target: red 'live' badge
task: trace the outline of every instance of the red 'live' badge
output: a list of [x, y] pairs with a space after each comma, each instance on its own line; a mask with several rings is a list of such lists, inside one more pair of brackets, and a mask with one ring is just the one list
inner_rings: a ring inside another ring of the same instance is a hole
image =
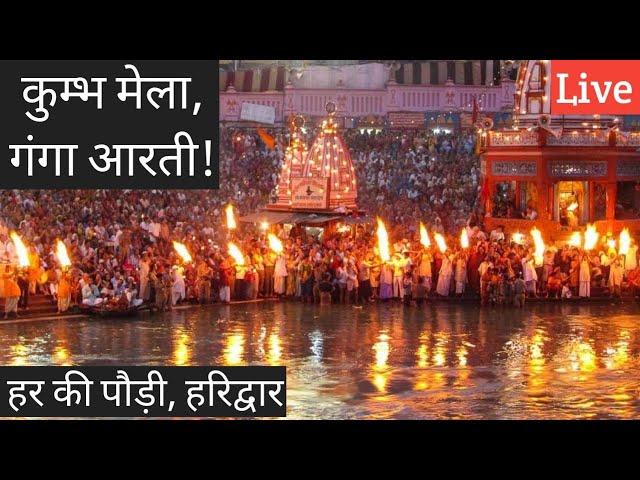
[[640, 114], [640, 60], [552, 60], [551, 65], [551, 113], [555, 115], [632, 114]]

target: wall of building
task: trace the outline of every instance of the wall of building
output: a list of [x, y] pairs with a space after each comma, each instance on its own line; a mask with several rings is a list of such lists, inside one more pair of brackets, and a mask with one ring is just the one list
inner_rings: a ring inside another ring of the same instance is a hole
[[358, 118], [372, 115], [376, 116], [385, 115], [390, 112], [472, 112], [475, 97], [478, 105], [479, 113], [507, 111], [512, 110], [515, 87], [515, 83], [509, 79], [496, 86], [470, 85], [401, 85], [391, 81], [379, 89], [360, 89], [338, 88], [316, 89], [298, 88], [290, 84], [281, 92], [239, 92], [232, 88], [220, 92], [219, 101], [220, 121], [239, 122], [241, 109], [244, 102], [270, 106], [275, 109], [276, 123], [282, 123], [290, 115], [321, 116], [326, 115], [325, 105], [329, 102], [335, 102], [338, 116]]

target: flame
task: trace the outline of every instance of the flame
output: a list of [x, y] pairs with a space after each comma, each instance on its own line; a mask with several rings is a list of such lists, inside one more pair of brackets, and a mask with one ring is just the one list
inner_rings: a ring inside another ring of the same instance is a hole
[[465, 249], [469, 248], [469, 240], [466, 229], [464, 227], [461, 232], [460, 240], [460, 244], [461, 248]]
[[185, 263], [189, 263], [192, 262], [192, 258], [186, 246], [183, 244], [179, 242], [175, 241], [173, 241], [173, 246], [175, 250]]
[[229, 203], [225, 209], [226, 215], [227, 227], [230, 231], [237, 228], [237, 226], [233, 210], [233, 205], [230, 204]]
[[619, 238], [619, 254], [623, 255], [627, 255], [631, 243], [631, 239], [628, 228], [624, 228], [621, 232]]
[[283, 245], [280, 239], [275, 235], [269, 232], [268, 237], [268, 241], [270, 249], [278, 255], [282, 253], [283, 249]]
[[591, 224], [588, 224], [585, 232], [584, 247], [585, 250], [591, 250], [596, 247], [599, 236], [595, 226]]
[[568, 242], [568, 244], [575, 247], [580, 247], [582, 244], [581, 232], [577, 231], [573, 232]]
[[61, 267], [65, 268], [70, 266], [72, 262], [71, 261], [67, 251], [66, 246], [62, 241], [58, 239], [56, 243], [56, 256]]
[[243, 255], [241, 251], [233, 242], [229, 242], [228, 245], [228, 251], [229, 255], [233, 258], [236, 264], [241, 266], [245, 264], [245, 260]]
[[388, 235], [384, 222], [378, 217], [377, 220], [378, 225], [377, 230], [378, 245], [379, 255], [382, 262], [389, 262], [390, 258]]
[[519, 232], [516, 232], [512, 234], [512, 242], [516, 243], [517, 244], [522, 244], [524, 240], [524, 236], [523, 234]]
[[17, 254], [20, 267], [26, 268], [30, 266], [29, 256], [28, 251], [20, 236], [13, 230], [10, 235], [16, 249]]
[[425, 248], [429, 248], [431, 246], [431, 242], [426, 228], [424, 224], [421, 221], [419, 226], [420, 232], [420, 242]]
[[615, 253], [616, 240], [613, 238], [611, 238], [607, 240], [607, 244], [609, 248], [609, 250], [613, 250]]
[[539, 266], [543, 264], [543, 257], [545, 249], [546, 248], [540, 231], [535, 226], [530, 232], [532, 237], [534, 241], [535, 247], [534, 255], [535, 263]]
[[434, 237], [434, 238], [436, 242], [441, 253], [445, 253], [447, 249], [447, 246], [444, 237], [440, 234], [435, 232]]
[[269, 228], [269, 223], [266, 221], [262, 221], [260, 224], [260, 229], [264, 231], [267, 231]]
[[574, 211], [579, 207], [578, 203], [574, 201], [574, 202], [570, 204], [567, 208], [567, 211], [573, 212]]

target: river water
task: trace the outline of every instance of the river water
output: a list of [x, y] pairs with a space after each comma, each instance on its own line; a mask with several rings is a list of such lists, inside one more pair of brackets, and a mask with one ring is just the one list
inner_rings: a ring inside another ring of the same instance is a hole
[[430, 305], [421, 309], [392, 304], [374, 305], [358, 308], [347, 306], [313, 306], [294, 303], [265, 302], [261, 303], [189, 309], [131, 319], [102, 319], [29, 322], [0, 325], [0, 365], [285, 365], [287, 369], [287, 418], [332, 419], [533, 419], [640, 418], [640, 306], [636, 303], [588, 305], [535, 304], [521, 310], [448, 304]]

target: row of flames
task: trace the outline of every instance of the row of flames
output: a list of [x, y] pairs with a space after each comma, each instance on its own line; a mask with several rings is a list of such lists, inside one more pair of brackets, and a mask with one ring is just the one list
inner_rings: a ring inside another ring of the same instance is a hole
[[[574, 232], [569, 242], [572, 246], [582, 247], [587, 251], [593, 250], [597, 245], [598, 240], [600, 236], [594, 225], [589, 224], [586, 229], [583, 244], [580, 232]], [[377, 218], [377, 226], [378, 252], [382, 262], [390, 262], [390, 253], [388, 235], [384, 222], [379, 218]], [[534, 257], [535, 263], [538, 267], [543, 264], [543, 257], [546, 247], [540, 230], [535, 227], [530, 231], [534, 244]], [[627, 255], [631, 244], [631, 238], [628, 228], [624, 228], [621, 232], [619, 238], [619, 247], [618, 254], [623, 255]], [[420, 242], [423, 247], [428, 248], [432, 245], [430, 239], [427, 229], [421, 221], [419, 225]], [[434, 233], [434, 239], [441, 253], [447, 252], [447, 246], [444, 237], [438, 233]], [[463, 228], [460, 235], [460, 245], [463, 250], [469, 248], [469, 239], [465, 228]], [[512, 236], [512, 242], [519, 244], [524, 244], [524, 235], [520, 232], [515, 232]], [[615, 249], [615, 240], [611, 238], [608, 242], [609, 248]]]
[[[245, 258], [240, 248], [233, 242], [228, 242], [227, 247], [227, 252], [233, 259], [236, 265], [241, 266], [245, 265]], [[173, 248], [185, 264], [193, 262], [193, 259], [186, 245], [177, 241], [173, 241]], [[269, 232], [268, 237], [269, 248], [278, 255], [282, 254], [284, 248], [281, 240], [275, 235]]]
[[[586, 251], [590, 251], [596, 248], [600, 235], [593, 224], [588, 224], [584, 236], [584, 242], [580, 232], [573, 232], [568, 242], [569, 245], [582, 248]], [[535, 250], [534, 255], [536, 264], [541, 265], [543, 262], [543, 256], [546, 248], [540, 231], [534, 227], [530, 232], [535, 244]], [[631, 244], [631, 237], [628, 228], [624, 228], [619, 235], [619, 249], [617, 253], [620, 255], [627, 255]], [[512, 241], [521, 245], [524, 241], [524, 234], [517, 232], [512, 235]], [[607, 241], [609, 249], [615, 250], [616, 240], [612, 238]]]
[[[18, 259], [18, 263], [21, 268], [27, 268], [37, 265], [32, 265], [27, 247], [20, 236], [14, 230], [9, 234], [15, 248]], [[62, 268], [68, 268], [72, 264], [65, 245], [61, 240], [57, 240], [56, 247], [56, 256], [59, 263]]]
[[[377, 218], [377, 228], [378, 250], [379, 255], [382, 262], [389, 262], [391, 257], [390, 253], [388, 235], [384, 222], [379, 218]], [[427, 230], [424, 224], [421, 221], [419, 225], [420, 242], [423, 247], [428, 248], [431, 246], [431, 241]], [[434, 233], [434, 238], [440, 252], [445, 253], [448, 248], [444, 237], [439, 233]], [[460, 244], [461, 248], [465, 249], [469, 248], [469, 240], [466, 229], [463, 228], [460, 235]]]
[[[586, 229], [584, 237], [584, 245], [580, 232], [573, 232], [568, 244], [590, 250], [594, 249], [599, 239], [599, 235], [594, 225], [589, 224]], [[378, 253], [382, 262], [389, 262], [391, 258], [388, 235], [385, 224], [381, 219], [377, 217], [377, 225]], [[535, 245], [534, 258], [536, 265], [542, 265], [543, 257], [546, 247], [540, 231], [535, 226], [530, 232]], [[228, 252], [237, 265], [243, 266], [245, 262], [243, 253], [235, 243], [229, 242], [227, 246]], [[626, 227], [620, 234], [618, 254], [626, 255], [632, 240]], [[283, 245], [280, 239], [272, 233], [268, 233], [268, 243], [271, 250], [279, 256], [283, 251]], [[186, 246], [174, 240], [173, 244], [175, 250], [185, 263], [191, 263], [193, 260]], [[234, 213], [233, 206], [229, 203], [225, 209], [227, 227], [229, 231], [238, 228]], [[419, 222], [420, 244], [427, 249], [431, 246], [431, 240], [424, 224]], [[445, 239], [440, 233], [434, 233], [434, 239], [441, 253], [445, 253], [448, 249]], [[461, 249], [469, 249], [469, 240], [467, 232], [463, 227], [459, 239]], [[516, 231], [512, 236], [512, 241], [518, 244], [524, 244], [524, 234]], [[615, 239], [609, 241], [609, 248], [615, 248]], [[267, 230], [269, 225], [264, 221], [260, 228]], [[64, 249], [64, 244], [60, 243]]]

